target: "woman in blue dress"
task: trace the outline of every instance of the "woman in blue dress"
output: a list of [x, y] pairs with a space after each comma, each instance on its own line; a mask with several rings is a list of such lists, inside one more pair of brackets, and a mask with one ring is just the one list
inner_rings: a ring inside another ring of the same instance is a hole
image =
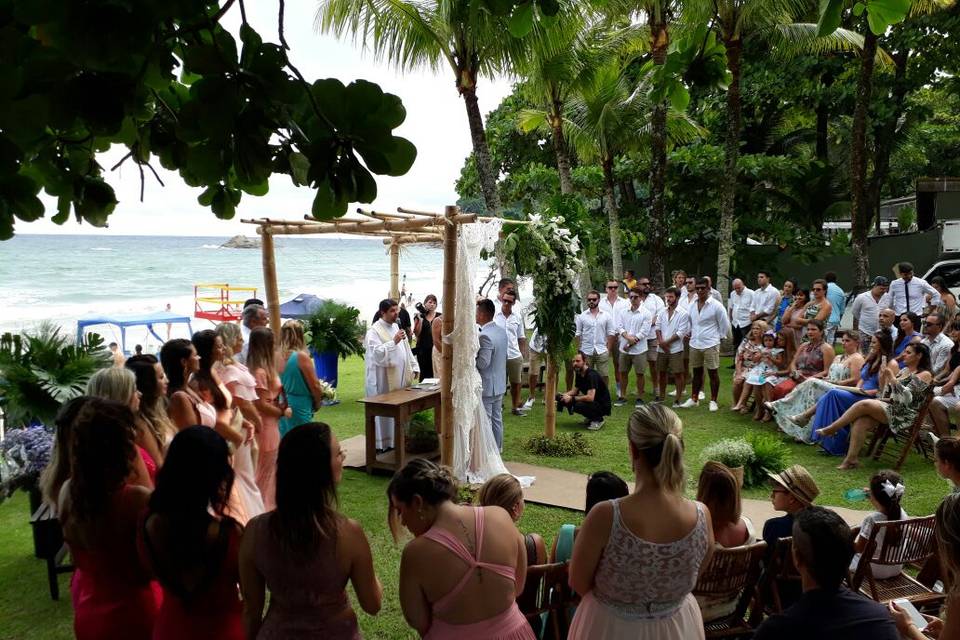
[[908, 312], [900, 315], [899, 320], [899, 330], [898, 337], [894, 345], [893, 354], [897, 360], [900, 370], [905, 366], [903, 362], [903, 352], [907, 345], [915, 341], [919, 341], [922, 337], [919, 331], [921, 324], [920, 318], [912, 312]]
[[797, 283], [792, 277], [784, 280], [783, 286], [778, 307], [775, 318], [775, 331], [780, 332], [782, 326], [782, 320], [785, 310], [794, 302], [794, 292], [797, 288]]
[[287, 403], [293, 414], [289, 417], [280, 417], [279, 426], [281, 438], [294, 427], [313, 421], [314, 410], [321, 405], [323, 393], [317, 377], [312, 358], [306, 348], [303, 324], [297, 320], [288, 320], [281, 328], [281, 359], [278, 371]]
[[809, 441], [818, 444], [830, 455], [846, 455], [849, 438], [849, 425], [829, 436], [820, 436], [816, 431], [829, 425], [857, 402], [878, 396], [880, 373], [886, 366], [894, 376], [899, 370], [892, 356], [892, 337], [888, 330], [882, 329], [872, 336], [870, 351], [861, 370], [860, 381], [855, 388], [838, 387], [830, 390], [818, 399], [809, 434]]

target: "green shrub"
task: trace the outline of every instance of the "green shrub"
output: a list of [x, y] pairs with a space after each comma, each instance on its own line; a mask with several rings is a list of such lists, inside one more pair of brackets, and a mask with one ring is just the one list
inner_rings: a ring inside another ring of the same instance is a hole
[[318, 353], [335, 352], [342, 360], [352, 355], [362, 355], [365, 351], [362, 339], [366, 327], [359, 320], [359, 310], [351, 306], [341, 304], [327, 299], [317, 309], [304, 323], [307, 344]]
[[719, 462], [730, 468], [741, 467], [745, 468], [752, 462], [754, 455], [751, 445], [743, 438], [729, 439], [723, 439], [705, 447], [701, 453], [701, 462], [714, 461]]
[[593, 456], [593, 449], [589, 442], [584, 438], [582, 433], [575, 432], [569, 435], [564, 433], [558, 434], [553, 438], [549, 438], [544, 435], [536, 435], [527, 440], [524, 446], [526, 450], [532, 454], [553, 457]]
[[439, 438], [435, 428], [432, 409], [414, 413], [407, 425], [407, 432], [405, 444], [406, 453], [423, 453], [433, 451], [439, 448]]
[[746, 486], [756, 486], [767, 482], [767, 472], [779, 473], [788, 466], [789, 456], [789, 448], [779, 437], [770, 433], [755, 432], [747, 434], [746, 439], [753, 449], [753, 460], [745, 467], [744, 480]]

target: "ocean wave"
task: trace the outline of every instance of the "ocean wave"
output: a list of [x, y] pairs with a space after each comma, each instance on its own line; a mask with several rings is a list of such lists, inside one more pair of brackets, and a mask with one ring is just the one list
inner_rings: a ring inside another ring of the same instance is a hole
[[221, 245], [213, 244], [204, 244], [199, 248], [208, 249], [217, 249], [221, 248]]
[[114, 251], [114, 248], [106, 247], [94, 247], [89, 250], [93, 251]]

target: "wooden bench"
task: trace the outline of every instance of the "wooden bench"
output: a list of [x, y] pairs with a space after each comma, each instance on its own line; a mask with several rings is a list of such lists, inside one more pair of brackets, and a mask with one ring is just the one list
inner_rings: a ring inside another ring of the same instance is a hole
[[75, 568], [69, 564], [64, 564], [64, 560], [69, 553], [63, 539], [62, 530], [55, 508], [44, 502], [33, 514], [30, 520], [33, 533], [35, 552], [36, 556], [46, 561], [50, 595], [53, 600], [59, 600], [59, 592], [58, 575], [62, 573], [71, 573]]

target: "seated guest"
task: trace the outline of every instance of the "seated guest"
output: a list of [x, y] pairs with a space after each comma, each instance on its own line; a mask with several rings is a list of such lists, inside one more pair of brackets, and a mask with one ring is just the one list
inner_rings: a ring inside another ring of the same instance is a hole
[[740, 486], [738, 481], [730, 469], [721, 463], [709, 460], [704, 466], [698, 479], [697, 500], [707, 506], [711, 514], [715, 541], [718, 546], [729, 548], [751, 543], [755, 538], [754, 526], [750, 519], [741, 514]]
[[[867, 545], [874, 526], [877, 522], [903, 520], [909, 517], [900, 505], [905, 489], [901, 475], [892, 470], [882, 470], [873, 474], [866, 490], [870, 502], [876, 510], [864, 518], [854, 545], [855, 555], [850, 564], [850, 571], [854, 572]], [[889, 565], [871, 564], [871, 569], [874, 579], [885, 579], [897, 576], [902, 570], [902, 565]], [[885, 532], [880, 532], [876, 540], [876, 547], [873, 558], [879, 557], [884, 538]], [[903, 541], [889, 540], [893, 544]]]
[[851, 591], [843, 585], [849, 563], [853, 553], [852, 537], [849, 527], [838, 514], [821, 507], [809, 507], [798, 514], [792, 528], [793, 542], [793, 559], [801, 577], [803, 594], [798, 601], [782, 613], [770, 616], [759, 626], [753, 640], [808, 640], [815, 638], [826, 640], [897, 640], [899, 636], [896, 627], [884, 606]]
[[[510, 474], [499, 474], [486, 481], [481, 487], [477, 496], [477, 501], [480, 506], [487, 507], [499, 506], [507, 512], [515, 524], [519, 523], [525, 508], [522, 488], [517, 478]], [[543, 564], [546, 560], [546, 555], [542, 537], [537, 534], [524, 534], [524, 544], [526, 549], [528, 566], [536, 564]]]
[[570, 586], [583, 597], [572, 622], [569, 634], [571, 640], [632, 638], [636, 639], [681, 640], [704, 637], [703, 622], [698, 605], [692, 593], [702, 566], [708, 564], [714, 542], [709, 511], [703, 504], [686, 499], [683, 494], [684, 482], [682, 423], [673, 411], [659, 404], [648, 404], [634, 411], [628, 422], [629, 451], [635, 475], [635, 492], [627, 497], [597, 504], [586, 518], [576, 540], [570, 567]]
[[948, 332], [954, 344], [949, 354], [946, 366], [939, 376], [935, 376], [934, 384], [939, 385], [934, 388], [934, 398], [929, 407], [929, 411], [935, 433], [940, 436], [947, 436], [950, 431], [950, 415], [960, 408], [960, 396], [957, 392], [956, 386], [960, 379], [960, 321], [955, 321], [949, 327]]
[[128, 404], [91, 397], [78, 412], [73, 426], [70, 453], [71, 476], [63, 485], [59, 495], [58, 513], [64, 536], [76, 569], [71, 582], [75, 637], [79, 640], [150, 640], [159, 602], [159, 594], [140, 564], [136, 544], [138, 522], [150, 496], [149, 489], [130, 483], [135, 461], [140, 460], [136, 447], [132, 413]]
[[936, 379], [944, 378], [950, 374], [953, 368], [947, 368], [954, 345], [953, 340], [945, 333], [948, 329], [944, 316], [939, 313], [931, 313], [926, 318], [923, 324], [923, 332], [924, 336], [921, 342], [930, 348], [931, 354], [931, 369]]
[[167, 396], [168, 383], [163, 369], [155, 355], [143, 354], [126, 359], [125, 366], [135, 374], [137, 390], [140, 394], [139, 410], [135, 414], [138, 432], [143, 432], [141, 438], [148, 444], [147, 449], [154, 458], [158, 465], [162, 465], [165, 451], [177, 430], [167, 415]]
[[590, 367], [586, 355], [579, 351], [573, 360], [573, 366], [575, 373], [574, 386], [567, 392], [556, 396], [557, 407], [558, 411], [566, 408], [571, 415], [575, 413], [585, 416], [584, 424], [591, 430], [600, 430], [604, 424], [604, 417], [611, 414], [611, 400], [609, 391], [600, 373]]
[[149, 489], [153, 488], [158, 465], [155, 456], [162, 458], [156, 441], [146, 428], [136, 424], [135, 417], [139, 411], [141, 395], [136, 386], [136, 378], [133, 372], [121, 366], [98, 369], [87, 382], [86, 394], [91, 397], [95, 397], [122, 403], [130, 407], [134, 419], [129, 426], [135, 433], [135, 445], [139, 454], [139, 461], [134, 463], [132, 481]]
[[139, 533], [140, 556], [144, 566], [149, 567], [163, 589], [163, 600], [154, 626], [153, 640], [198, 640], [210, 638], [243, 640], [242, 606], [237, 587], [239, 580], [238, 555], [241, 533], [240, 525], [224, 513], [234, 475], [229, 463], [229, 452], [225, 440], [211, 429], [201, 426], [193, 426], [179, 432], [172, 442], [165, 463], [158, 473], [157, 486], [150, 499], [148, 510]]
[[400, 603], [407, 623], [423, 637], [441, 640], [464, 640], [471, 638], [534, 640], [533, 631], [516, 604], [516, 598], [522, 591], [526, 574], [526, 555], [522, 550], [522, 538], [506, 512], [499, 508], [459, 505], [454, 502], [457, 491], [456, 481], [448, 469], [425, 459], [414, 459], [395, 474], [388, 487], [390, 526], [396, 540], [401, 522], [415, 537], [403, 548], [399, 580]]
[[917, 416], [926, 392], [932, 381], [932, 375], [929, 369], [930, 359], [929, 349], [921, 343], [910, 343], [903, 352], [905, 369], [895, 376], [882, 369], [880, 381], [883, 397], [879, 399], [866, 399], [855, 404], [827, 427], [815, 430], [818, 437], [831, 436], [850, 424], [850, 440], [845, 459], [837, 468], [843, 470], [859, 467], [859, 452], [865, 442], [867, 434], [880, 424], [886, 424], [894, 434], [910, 428]]
[[836, 354], [832, 345], [828, 345], [824, 340], [823, 322], [819, 320], [811, 320], [806, 323], [807, 332], [806, 337], [807, 341], [799, 345], [787, 370], [787, 379], [776, 386], [771, 392], [771, 400], [778, 400], [784, 397], [800, 383], [809, 378], [826, 378]]
[[785, 380], [778, 374], [785, 366], [787, 361], [786, 335], [768, 331], [764, 335], [760, 362], [751, 369], [747, 376], [742, 403], [741, 412], [746, 413], [745, 401], [749, 394], [753, 393], [755, 397], [754, 421], [768, 422], [772, 420], [772, 416], [766, 406], [773, 388]]
[[802, 465], [794, 465], [778, 474], [769, 474], [772, 488], [771, 501], [775, 511], [784, 511], [785, 515], [768, 519], [764, 525], [762, 533], [762, 539], [768, 543], [768, 556], [772, 554], [780, 538], [791, 537], [795, 515], [800, 511], [808, 507], [814, 502], [820, 491], [810, 473]]
[[[608, 500], [623, 498], [629, 494], [629, 488], [625, 481], [614, 473], [607, 471], [600, 471], [592, 474], [587, 478], [585, 505], [585, 515], [587, 515], [595, 505]], [[571, 524], [565, 524], [561, 527], [551, 552], [550, 562], [564, 562], [571, 559], [575, 537], [580, 528]]]
[[960, 487], [960, 440], [951, 436], [936, 439], [934, 447], [934, 465], [937, 472], [941, 477], [950, 481], [954, 492]]
[[[280, 442], [276, 478], [276, 509], [253, 518], [247, 525], [240, 546], [240, 578], [247, 638], [276, 639], [295, 637], [323, 638], [330, 640], [353, 640], [359, 637], [358, 622], [345, 590], [347, 583], [352, 583], [360, 607], [372, 616], [379, 612], [382, 600], [382, 587], [375, 573], [369, 544], [361, 525], [337, 512], [336, 486], [341, 480], [345, 454], [329, 426], [323, 423], [307, 423], [293, 428]], [[267, 588], [272, 596], [265, 617], [263, 613]]]
[[903, 352], [908, 345], [913, 342], [919, 342], [922, 337], [919, 331], [921, 325], [919, 316], [913, 313], [910, 312], [899, 315], [899, 332], [894, 345], [894, 355], [900, 364], [901, 369], [905, 366], [903, 362]]
[[732, 402], [731, 411], [739, 411], [749, 396], [750, 388], [746, 381], [747, 376], [756, 366], [760, 364], [764, 349], [763, 338], [767, 328], [766, 323], [762, 320], [753, 322], [750, 326], [746, 339], [742, 340], [737, 349], [734, 360], [734, 370], [732, 389]]

